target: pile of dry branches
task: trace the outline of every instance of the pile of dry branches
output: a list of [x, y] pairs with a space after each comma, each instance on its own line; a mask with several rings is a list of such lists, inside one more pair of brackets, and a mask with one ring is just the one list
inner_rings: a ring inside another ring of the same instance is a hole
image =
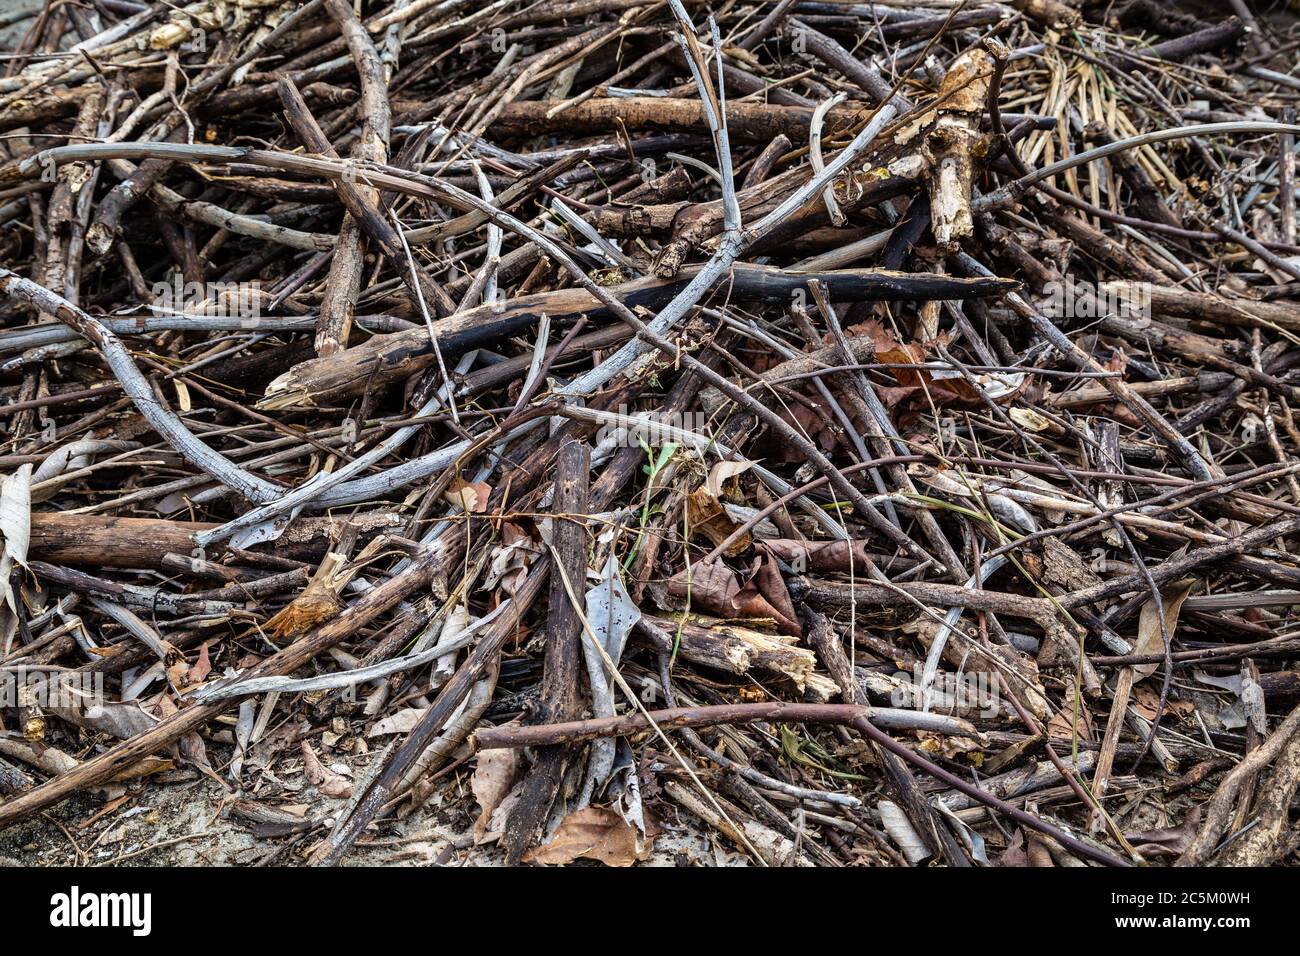
[[1300, 776], [1299, 566], [1288, 551], [1300, 534], [1300, 248], [1296, 237], [1297, 30], [1281, 6], [1085, 2], [526, 0], [207, 0], [183, 5], [97, 0], [8, 16], [0, 104], [0, 829], [52, 827], [44, 811], [75, 796], [96, 833], [171, 787], [217, 793], [232, 825], [255, 827], [262, 861], [332, 863], [439, 813], [439, 860], [636, 863], [678, 848], [688, 859], [774, 865], [1107, 865], [1295, 862], [1292, 803]]

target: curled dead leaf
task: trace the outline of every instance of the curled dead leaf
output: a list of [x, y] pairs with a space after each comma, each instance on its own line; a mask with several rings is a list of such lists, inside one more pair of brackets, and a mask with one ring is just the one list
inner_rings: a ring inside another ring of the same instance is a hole
[[716, 499], [721, 498], [725, 487], [728, 482], [751, 468], [755, 463], [751, 461], [736, 461], [725, 460], [717, 462], [711, 469], [705, 487], [708, 493]]
[[653, 831], [643, 841], [635, 827], [630, 825], [612, 808], [589, 806], [571, 814], [565, 818], [547, 843], [530, 850], [524, 857], [525, 862], [547, 865], [565, 865], [581, 858], [596, 860], [613, 867], [626, 867], [648, 858], [653, 848]]
[[770, 554], [763, 553], [755, 560], [750, 579], [742, 586], [736, 573], [721, 562], [697, 564], [674, 575], [668, 582], [668, 593], [673, 597], [689, 600], [692, 606], [724, 618], [762, 618], [774, 621], [782, 633], [798, 636], [802, 634], [795, 610], [776, 563]]
[[805, 571], [822, 572], [853, 572], [860, 575], [866, 574], [871, 562], [865, 539], [849, 542], [840, 540], [826, 541], [813, 541], [789, 539], [768, 539], [762, 542], [762, 547], [799, 572]]
[[[692, 531], [704, 535], [716, 546], [726, 540], [738, 526], [728, 513], [716, 496], [704, 487], [693, 490], [687, 497], [686, 504], [688, 525]], [[752, 534], [745, 532], [723, 552], [728, 556], [733, 556], [744, 551], [752, 541]]]
[[340, 774], [324, 766], [314, 752], [307, 741], [302, 741], [301, 749], [304, 765], [304, 773], [309, 783], [317, 787], [323, 795], [338, 799], [348, 799], [353, 793], [353, 783]]
[[485, 482], [468, 482], [459, 477], [455, 477], [443, 497], [450, 503], [461, 508], [467, 513], [476, 514], [486, 511], [492, 488]]

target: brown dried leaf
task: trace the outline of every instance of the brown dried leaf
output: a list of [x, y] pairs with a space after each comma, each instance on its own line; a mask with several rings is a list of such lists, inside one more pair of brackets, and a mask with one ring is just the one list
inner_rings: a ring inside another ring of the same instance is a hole
[[[1147, 720], [1154, 720], [1159, 704], [1160, 695], [1158, 686], [1143, 684], [1133, 689], [1132, 698], [1132, 703], [1137, 712]], [[1195, 704], [1189, 700], [1169, 698], [1166, 702], [1165, 711], [1166, 715], [1173, 714], [1182, 719], [1190, 718], [1195, 712]]]
[[567, 816], [547, 843], [528, 852], [524, 857], [525, 862], [547, 865], [565, 865], [581, 858], [597, 860], [608, 866], [625, 867], [648, 858], [653, 848], [653, 837], [648, 837], [641, 846], [638, 831], [613, 810], [608, 808], [589, 806]]
[[451, 504], [461, 507], [465, 512], [473, 514], [482, 513], [486, 510], [491, 492], [491, 487], [485, 482], [470, 483], [459, 477], [455, 477], [444, 495], [445, 499]]
[[502, 522], [501, 545], [492, 548], [490, 566], [479, 589], [489, 591], [498, 587], [509, 595], [515, 593], [526, 577], [529, 569], [544, 546], [521, 527], [510, 522]]
[[748, 470], [756, 463], [752, 461], [734, 461], [724, 460], [716, 463], [710, 471], [705, 487], [708, 493], [716, 499], [722, 498], [723, 490], [727, 482]]
[[211, 672], [212, 668], [210, 658], [210, 641], [206, 641], [201, 645], [198, 657], [195, 663], [189, 670], [187, 677], [188, 684], [192, 686], [203, 682]]
[[[1074, 714], [1074, 708], [1067, 698], [1067, 705], [1056, 711], [1048, 722], [1047, 728], [1048, 736], [1057, 740], [1070, 740], [1074, 738], [1075, 731], [1072, 727], [1072, 718]], [[1092, 724], [1090, 712], [1085, 706], [1080, 712], [1077, 724], [1077, 734], [1079, 739], [1088, 741], [1093, 739]]]
[[168, 682], [174, 687], [181, 688], [185, 686], [190, 667], [183, 653], [173, 645], [164, 640], [162, 644], [166, 654], [165, 659], [165, 666]]
[[[725, 541], [738, 526], [717, 498], [705, 486], [690, 492], [686, 501], [688, 526], [694, 531], [704, 535], [716, 546]], [[750, 545], [753, 536], [746, 531], [737, 541], [727, 548], [724, 554], [731, 556], [741, 553]]]
[[1046, 843], [1032, 833], [1029, 838], [1029, 845], [1027, 851], [1028, 866], [1037, 868], [1050, 868], [1055, 866], [1049, 850]]
[[[936, 377], [934, 370], [903, 367], [889, 369], [903, 391], [887, 390], [895, 393], [888, 397], [896, 405], [905, 400], [924, 401], [927, 393], [937, 406], [958, 405], [983, 406], [979, 390], [964, 377]], [[850, 334], [865, 335], [874, 341], [877, 362], [888, 365], [907, 366], [925, 362], [928, 357], [926, 348], [916, 343], [903, 344], [877, 320], [869, 320], [848, 330]]]
[[[1154, 600], [1148, 599], [1141, 609], [1138, 638], [1132, 651], [1136, 655], [1161, 654], [1164, 650], [1159, 617]], [[1166, 631], [1171, 641], [1174, 635], [1181, 607], [1190, 592], [1194, 582], [1185, 579], [1161, 591]], [[1161, 665], [1156, 662], [1134, 666], [1134, 683], [1139, 682], [1152, 675]]]
[[1176, 826], [1136, 832], [1126, 833], [1125, 837], [1142, 856], [1148, 859], [1158, 856], [1178, 857], [1190, 846], [1198, 831], [1202, 807], [1196, 805], [1186, 815], [1180, 824]]
[[1028, 857], [1024, 844], [1024, 835], [1023, 830], [1017, 829], [1013, 835], [1011, 841], [1006, 848], [995, 860], [995, 865], [999, 867], [1024, 867], [1029, 865]]
[[865, 575], [870, 564], [866, 540], [844, 541], [810, 541], [780, 538], [763, 540], [761, 546], [783, 561], [794, 566], [796, 571], [831, 572], [853, 572], [858, 575]]
[[676, 598], [689, 598], [692, 607], [729, 619], [761, 618], [773, 620], [781, 632], [795, 636], [802, 634], [793, 605], [779, 571], [771, 555], [764, 553], [756, 559], [750, 580], [742, 587], [735, 572], [720, 561], [693, 565], [668, 580], [668, 594]]
[[316, 756], [307, 741], [302, 741], [301, 748], [304, 764], [304, 772], [308, 782], [317, 787], [323, 795], [334, 798], [345, 799], [351, 796], [353, 791], [352, 782], [346, 778], [325, 767]]
[[477, 765], [471, 780], [471, 789], [482, 811], [474, 824], [474, 834], [476, 842], [481, 841], [486, 833], [493, 813], [510, 792], [522, 770], [522, 750], [510, 748], [482, 750], [477, 756]]

